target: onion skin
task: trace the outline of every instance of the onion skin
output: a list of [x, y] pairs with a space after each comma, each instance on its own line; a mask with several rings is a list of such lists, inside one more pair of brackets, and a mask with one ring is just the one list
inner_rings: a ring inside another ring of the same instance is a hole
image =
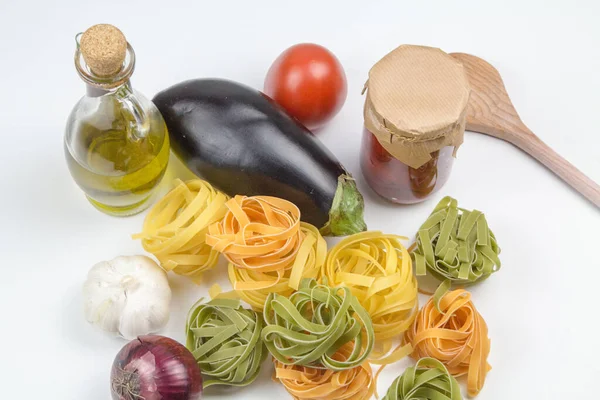
[[139, 336], [123, 347], [114, 360], [111, 373], [111, 395], [113, 400], [200, 400], [202, 396], [202, 380], [200, 370], [192, 354], [186, 347], [174, 340], [166, 337], [155, 335]]

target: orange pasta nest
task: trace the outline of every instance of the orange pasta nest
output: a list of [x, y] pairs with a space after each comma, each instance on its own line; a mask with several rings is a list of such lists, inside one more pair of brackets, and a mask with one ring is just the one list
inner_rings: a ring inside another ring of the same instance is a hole
[[186, 276], [199, 284], [203, 272], [215, 266], [218, 260], [218, 252], [212, 249], [205, 241], [209, 225], [222, 219], [226, 211], [225, 204], [228, 197], [215, 189], [208, 183], [199, 179], [183, 182], [177, 178], [175, 182], [176, 186], [152, 207], [144, 221], [142, 233], [133, 235], [133, 239], [141, 239], [144, 249], [155, 256], [167, 272], [172, 270], [177, 274]]
[[436, 305], [435, 296], [431, 298], [419, 312], [412, 326], [405, 334], [405, 341], [412, 344], [414, 350], [411, 357], [417, 360], [423, 357], [431, 357], [440, 360], [452, 375], [457, 376], [467, 375], [467, 387], [469, 396], [476, 396], [482, 389], [487, 373], [491, 368], [487, 361], [490, 350], [490, 342], [487, 325], [472, 303], [470, 293], [462, 289], [445, 293], [439, 300], [439, 309]]
[[[371, 398], [375, 389], [371, 367], [368, 362], [351, 369], [336, 372], [328, 369], [321, 369], [291, 365], [285, 365], [274, 359], [275, 370], [273, 378], [275, 381], [279, 380], [295, 400], [366, 400]], [[346, 344], [339, 349], [333, 357], [341, 361], [347, 360], [352, 350], [352, 344]]]
[[377, 364], [388, 364], [397, 361], [410, 353], [412, 349], [409, 345], [390, 353], [393, 338], [398, 337], [405, 332], [413, 321], [418, 311], [418, 299], [417, 282], [412, 270], [412, 263], [409, 253], [400, 241], [407, 238], [395, 235], [387, 235], [377, 231], [370, 231], [352, 235], [341, 241], [329, 251], [323, 270], [323, 274], [331, 285], [343, 285], [349, 288], [372, 318], [377, 344], [370, 361]]
[[287, 296], [297, 289], [302, 278], [316, 278], [326, 258], [326, 243], [316, 228], [309, 224], [300, 222], [300, 211], [293, 203], [279, 198], [264, 196], [236, 196], [226, 203], [227, 211], [222, 221], [210, 226], [206, 239], [206, 243], [225, 256], [229, 263], [228, 272], [230, 281], [237, 294], [257, 311], [261, 311], [269, 293], [273, 292]]

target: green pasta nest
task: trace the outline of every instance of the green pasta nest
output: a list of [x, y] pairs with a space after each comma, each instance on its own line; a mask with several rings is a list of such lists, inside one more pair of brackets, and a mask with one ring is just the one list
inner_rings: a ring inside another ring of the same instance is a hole
[[394, 380], [388, 391], [382, 400], [462, 400], [460, 388], [456, 379], [452, 376], [441, 362], [432, 358], [421, 358], [414, 367], [407, 368], [403, 374]]
[[265, 347], [260, 337], [260, 333], [263, 326], [260, 314], [242, 307], [239, 300], [231, 299], [214, 299], [205, 303], [201, 300], [190, 309], [186, 326], [187, 337], [186, 346], [193, 354], [205, 378], [203, 383], [204, 387], [219, 384], [235, 386], [244, 386], [254, 381], [260, 370], [260, 366], [267, 354]]
[[[262, 338], [271, 354], [283, 364], [325, 368], [337, 371], [353, 368], [363, 363], [372, 351], [374, 343], [374, 332], [370, 316], [346, 287], [330, 287], [325, 284], [319, 284], [313, 279], [303, 279], [298, 290], [288, 297], [273, 293], [269, 295], [265, 304], [263, 316], [266, 324], [262, 332]], [[352, 350], [348, 358], [342, 362], [333, 358], [334, 353], [346, 343], [352, 344]]]
[[500, 250], [493, 232], [489, 228], [484, 214], [478, 210], [470, 211], [458, 207], [456, 200], [450, 197], [445, 197], [438, 204], [429, 217], [420, 228], [417, 235], [416, 247], [412, 254], [417, 276], [424, 276], [428, 272], [440, 281], [450, 280], [453, 285], [469, 285], [485, 279], [501, 268], [501, 263], [499, 258]]

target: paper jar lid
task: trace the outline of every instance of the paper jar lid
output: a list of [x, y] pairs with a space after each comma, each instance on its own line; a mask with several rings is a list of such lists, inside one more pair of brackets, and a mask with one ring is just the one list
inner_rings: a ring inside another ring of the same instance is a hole
[[364, 85], [367, 92], [364, 111], [365, 123], [366, 128], [373, 133], [384, 148], [396, 158], [413, 168], [418, 168], [431, 159], [430, 154], [446, 146], [454, 146], [456, 151], [463, 141], [466, 118], [466, 108], [470, 92], [466, 73], [461, 63], [439, 49], [430, 47], [407, 45], [402, 45], [385, 56], [370, 69], [368, 82]]

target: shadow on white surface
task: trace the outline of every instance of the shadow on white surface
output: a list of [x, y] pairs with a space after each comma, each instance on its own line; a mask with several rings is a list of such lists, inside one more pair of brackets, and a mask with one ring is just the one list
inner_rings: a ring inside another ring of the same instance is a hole
[[73, 392], [73, 399], [100, 400], [105, 400], [110, 399], [110, 384], [105, 373], [97, 373], [94, 375], [89, 375], [85, 377], [84, 381], [77, 382], [76, 388]]

